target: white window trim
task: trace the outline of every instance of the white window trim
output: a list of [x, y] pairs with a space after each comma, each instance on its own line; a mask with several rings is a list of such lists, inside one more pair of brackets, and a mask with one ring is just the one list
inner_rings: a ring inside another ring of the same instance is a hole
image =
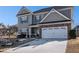
[[51, 14], [49, 13], [56, 12], [63, 17], [69, 20], [71, 20], [71, 19], [65, 16], [53, 8], [44, 18], [40, 21], [40, 23], [44, 21], [48, 16], [49, 15]]

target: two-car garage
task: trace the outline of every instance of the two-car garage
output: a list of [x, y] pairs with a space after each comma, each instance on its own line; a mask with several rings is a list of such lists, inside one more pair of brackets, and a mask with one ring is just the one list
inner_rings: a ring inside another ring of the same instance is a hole
[[62, 26], [60, 27], [48, 27], [42, 28], [42, 38], [68, 38], [68, 35], [67, 26]]

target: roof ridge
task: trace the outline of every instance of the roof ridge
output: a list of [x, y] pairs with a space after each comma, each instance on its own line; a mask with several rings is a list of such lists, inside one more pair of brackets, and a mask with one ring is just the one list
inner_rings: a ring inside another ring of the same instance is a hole
[[41, 12], [50, 11], [52, 8], [57, 9], [67, 8], [69, 6], [51, 6], [49, 7], [43, 8], [35, 11], [32, 13], [37, 13]]

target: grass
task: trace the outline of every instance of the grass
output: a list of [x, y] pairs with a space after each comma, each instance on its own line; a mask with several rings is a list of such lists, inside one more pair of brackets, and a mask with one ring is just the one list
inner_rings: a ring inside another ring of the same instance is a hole
[[68, 40], [67, 46], [66, 53], [79, 53], [79, 38], [75, 39]]

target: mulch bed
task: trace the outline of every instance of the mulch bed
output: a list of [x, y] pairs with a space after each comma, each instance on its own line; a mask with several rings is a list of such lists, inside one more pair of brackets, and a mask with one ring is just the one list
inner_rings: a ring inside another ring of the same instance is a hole
[[79, 53], [79, 39], [70, 39], [72, 40], [68, 40], [67, 46], [66, 53]]

